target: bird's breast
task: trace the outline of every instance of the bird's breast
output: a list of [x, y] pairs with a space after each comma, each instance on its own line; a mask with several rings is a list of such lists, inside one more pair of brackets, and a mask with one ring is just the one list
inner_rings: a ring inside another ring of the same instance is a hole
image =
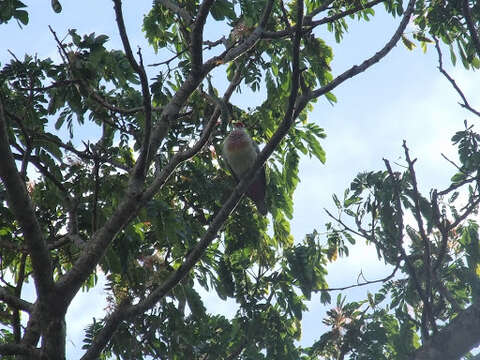
[[237, 144], [233, 142], [235, 144], [228, 144], [225, 149], [225, 154], [228, 162], [232, 169], [237, 175], [241, 176], [251, 168], [255, 161], [257, 156], [257, 152], [253, 145], [249, 142], [241, 142], [244, 144]]

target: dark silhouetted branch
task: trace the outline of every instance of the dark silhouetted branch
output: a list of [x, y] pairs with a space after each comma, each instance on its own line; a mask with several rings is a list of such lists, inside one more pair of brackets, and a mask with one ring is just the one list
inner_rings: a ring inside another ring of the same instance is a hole
[[6, 189], [8, 205], [22, 229], [24, 237], [31, 259], [34, 275], [35, 285], [38, 296], [45, 301], [53, 286], [53, 270], [49, 253], [45, 240], [42, 235], [42, 231], [36, 217], [34, 209], [23, 180], [18, 172], [8, 139], [7, 123], [3, 106], [3, 99], [0, 98], [0, 152], [2, 155], [2, 161], [0, 161], [0, 177]]
[[459, 103], [462, 107], [468, 110], [476, 115], [480, 117], [480, 112], [471, 107], [468, 101], [460, 88], [456, 83], [456, 82], [446, 71], [443, 67], [442, 53], [440, 48], [438, 39], [434, 36], [433, 38], [435, 42], [435, 46], [437, 51], [439, 64], [438, 68], [440, 72], [444, 75], [454, 88], [462, 99], [463, 103]]
[[[473, 21], [472, 14], [471, 10], [469, 6], [469, 0], [463, 0], [462, 3], [462, 10], [471, 38], [472, 41], [477, 53], [477, 55], [480, 59], [480, 39], [478, 34], [478, 30], [476, 29]], [[475, 4], [475, 0], [473, 3]]]
[[13, 308], [27, 312], [31, 312], [33, 308], [33, 304], [24, 300], [23, 300], [16, 296], [10, 293], [6, 288], [0, 287], [0, 300], [6, 303]]

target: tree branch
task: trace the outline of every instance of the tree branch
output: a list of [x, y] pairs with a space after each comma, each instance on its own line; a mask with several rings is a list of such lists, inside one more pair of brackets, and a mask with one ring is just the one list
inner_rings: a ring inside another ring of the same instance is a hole
[[156, 0], [153, 2], [157, 5], [161, 5], [176, 14], [185, 21], [186, 25], [190, 25], [191, 24], [193, 20], [191, 14], [187, 11], [178, 5], [178, 4], [171, 0]]
[[337, 14], [315, 21], [313, 21], [309, 24], [307, 25], [312, 25], [313, 27], [324, 24], [333, 22], [345, 17], [356, 13], [356, 12], [370, 8], [376, 5], [385, 1], [386, 0], [374, 0], [367, 3], [363, 4], [360, 2], [354, 7]]
[[437, 51], [438, 57], [439, 66], [438, 67], [439, 71], [444, 75], [454, 88], [457, 92], [463, 101], [463, 105], [461, 102], [460, 105], [464, 108], [465, 108], [479, 117], [480, 117], [480, 112], [471, 107], [465, 96], [460, 88], [456, 83], [454, 79], [447, 73], [443, 67], [442, 53], [440, 48], [438, 39], [434, 36], [433, 38], [435, 42], [435, 47]]
[[459, 359], [472, 349], [480, 344], [480, 326], [477, 325], [480, 323], [480, 303], [476, 303], [460, 313], [447, 325], [427, 341], [409, 357], [409, 360], [427, 360], [450, 359]]
[[312, 92], [309, 96], [308, 101], [312, 99], [317, 98], [332, 90], [346, 80], [364, 71], [379, 61], [389, 53], [400, 39], [409, 21], [414, 9], [415, 0], [410, 0], [399, 25], [396, 31], [390, 40], [386, 43], [384, 47], [371, 57], [366, 60], [359, 65], [355, 65], [337, 77], [326, 85]]
[[322, 12], [326, 10], [334, 1], [335, 0], [329, 0], [317, 8], [313, 10], [308, 14], [305, 15], [304, 20], [304, 24], [310, 24], [312, 21], [313, 17]]
[[28, 359], [40, 359], [40, 351], [37, 349], [29, 347], [24, 345], [14, 344], [0, 344], [0, 354], [3, 355], [19, 355], [28, 356]]
[[321, 291], [341, 291], [349, 289], [354, 288], [381, 282], [385, 282], [393, 278], [399, 268], [399, 264], [397, 264], [391, 274], [381, 279], [374, 280], [370, 281], [366, 281], [364, 282], [351, 285], [342, 287], [332, 288], [321, 289]]
[[2, 287], [0, 287], [0, 300], [6, 303], [10, 306], [15, 309], [21, 310], [30, 313], [33, 309], [33, 304], [27, 301], [23, 300], [16, 296], [11, 294], [6, 288]]
[[465, 210], [453, 223], [448, 226], [448, 230], [451, 230], [458, 226], [461, 222], [467, 218], [475, 209], [477, 209], [480, 203], [480, 196], [476, 196], [478, 197], [472, 203], [467, 206]]
[[[405, 263], [407, 268], [408, 273], [419, 296], [424, 304], [428, 304], [428, 300], [423, 290], [420, 282], [417, 276], [416, 269], [407, 255], [405, 250], [403, 247], [403, 214], [400, 196], [400, 191], [397, 181], [394, 184], [394, 199], [396, 210], [396, 214], [398, 225], [400, 232], [396, 237], [398, 251], [399, 251], [402, 259]], [[385, 164], [388, 172], [391, 178], [395, 179], [394, 173], [388, 160], [384, 159]], [[422, 322], [422, 334], [428, 337], [428, 330]]]
[[439, 230], [441, 235], [441, 242], [438, 253], [437, 258], [433, 265], [432, 275], [436, 278], [436, 273], [438, 269], [442, 264], [445, 257], [447, 251], [448, 239], [448, 232], [451, 230], [447, 228], [445, 222], [443, 222], [440, 214], [440, 210], [438, 204], [438, 194], [436, 190], [433, 190], [431, 198], [432, 209], [433, 213], [433, 219], [435, 224]]
[[[321, 12], [327, 9], [329, 5], [334, 2], [329, 0], [324, 4], [310, 13], [305, 16], [303, 34], [307, 34], [317, 27], [317, 26], [333, 22], [362, 10], [373, 7], [374, 6], [385, 1], [386, 0], [374, 0], [368, 3], [356, 5], [355, 7], [325, 18], [315, 21], [312, 20], [312, 18]], [[261, 35], [261, 39], [276, 39], [285, 37], [291, 35], [293, 30], [291, 29], [283, 29], [285, 30], [273, 31], [264, 31]]]
[[478, 30], [475, 27], [472, 16], [471, 10], [469, 6], [469, 0], [463, 0], [462, 3], [462, 11], [473, 43], [477, 53], [477, 56], [480, 57], [480, 39], [478, 34]]
[[133, 69], [139, 76], [141, 84], [145, 122], [144, 137], [141, 150], [133, 170], [132, 179], [138, 181], [142, 181], [146, 175], [146, 173], [150, 159], [149, 155], [151, 151], [150, 146], [152, 126], [152, 107], [148, 79], [145, 70], [140, 50], [138, 52], [140, 60], [138, 64], [133, 55], [126, 29], [123, 17], [121, 0], [113, 0], [117, 23], [120, 35], [126, 55]]
[[[16, 285], [14, 290], [14, 294], [16, 298], [18, 298], [22, 303], [21, 296], [22, 289], [26, 276], [25, 271], [27, 256], [24, 252], [21, 256], [20, 263], [18, 267], [17, 274], [17, 278]], [[21, 333], [20, 312], [18, 308], [14, 309], [12, 319], [14, 334], [14, 339], [16, 343], [21, 343]]]
[[53, 271], [49, 252], [39, 224], [35, 214], [34, 209], [23, 180], [18, 171], [9, 145], [6, 119], [3, 106], [3, 99], [0, 98], [0, 152], [3, 158], [0, 162], [0, 176], [6, 189], [8, 205], [22, 229], [24, 237], [31, 259], [34, 275], [35, 285], [38, 296], [45, 301], [50, 291], [53, 287]]
[[414, 216], [418, 226], [420, 235], [424, 246], [423, 260], [425, 268], [425, 297], [424, 308], [428, 317], [427, 321], [429, 321], [435, 332], [436, 330], [436, 324], [432, 312], [432, 306], [433, 298], [431, 281], [432, 279], [431, 249], [430, 242], [425, 231], [423, 220], [420, 208], [420, 195], [418, 188], [414, 167], [414, 163], [416, 160], [411, 160], [408, 148], [404, 139], [403, 146], [409, 170], [412, 186], [413, 188]]
[[196, 18], [193, 25], [193, 29], [191, 35], [191, 42], [190, 46], [192, 58], [192, 68], [191, 70], [194, 76], [200, 76], [202, 71], [203, 57], [203, 51], [202, 47], [203, 43], [203, 32], [205, 23], [211, 7], [213, 4], [214, 0], [204, 0], [201, 4], [198, 11]]
[[261, 38], [268, 20], [271, 14], [273, 7], [274, 0], [268, 0], [267, 4], [264, 10], [260, 21], [258, 25], [248, 37], [242, 42], [238, 45], [230, 49], [224, 54], [218, 57], [211, 59], [216, 62], [220, 60], [224, 63], [231, 61], [243, 54], [255, 45], [257, 41]]

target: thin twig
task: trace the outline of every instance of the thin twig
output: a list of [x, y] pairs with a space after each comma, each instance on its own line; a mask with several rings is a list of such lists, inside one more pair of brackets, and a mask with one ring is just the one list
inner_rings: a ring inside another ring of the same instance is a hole
[[366, 280], [364, 282], [351, 285], [342, 287], [321, 289], [321, 291], [341, 291], [353, 288], [360, 287], [376, 283], [385, 282], [393, 278], [399, 268], [399, 264], [397, 264], [391, 274], [383, 278], [375, 280], [370, 281]]
[[444, 75], [454, 88], [462, 99], [463, 103], [459, 103], [462, 107], [468, 110], [474, 114], [480, 117], [480, 112], [471, 107], [468, 101], [460, 88], [456, 83], [456, 82], [446, 71], [443, 67], [442, 53], [440, 47], [438, 39], [434, 36], [433, 37], [433, 38], [435, 42], [435, 47], [437, 51], [438, 57], [439, 66], [438, 67], [439, 71]]

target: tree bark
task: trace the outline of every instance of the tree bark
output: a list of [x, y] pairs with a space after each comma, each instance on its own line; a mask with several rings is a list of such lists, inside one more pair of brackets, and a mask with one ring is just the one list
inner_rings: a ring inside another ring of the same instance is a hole
[[480, 344], [480, 303], [475, 303], [461, 313], [413, 354], [408, 360], [431, 360], [446, 359], [450, 360], [459, 359], [472, 349]]

